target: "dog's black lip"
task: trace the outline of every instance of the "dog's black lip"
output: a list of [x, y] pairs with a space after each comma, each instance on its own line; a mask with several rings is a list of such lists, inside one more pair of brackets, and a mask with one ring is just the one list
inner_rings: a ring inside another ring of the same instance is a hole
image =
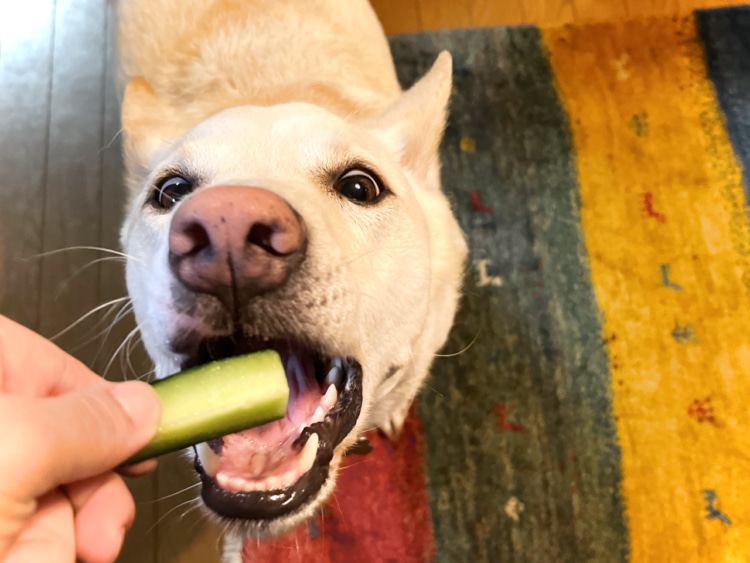
[[306, 473], [292, 486], [284, 490], [244, 492], [234, 493], [221, 488], [214, 479], [206, 474], [196, 455], [195, 467], [201, 478], [202, 486], [201, 496], [207, 506], [219, 515], [228, 518], [252, 520], [268, 520], [284, 516], [301, 507], [322, 488], [328, 477], [330, 463], [333, 457], [333, 451], [353, 429], [360, 414], [362, 403], [362, 367], [356, 360], [346, 358], [344, 362], [346, 370], [346, 382], [337, 402], [324, 420], [305, 429], [294, 445], [302, 448], [312, 433], [318, 434], [319, 444], [315, 460], [311, 469]]

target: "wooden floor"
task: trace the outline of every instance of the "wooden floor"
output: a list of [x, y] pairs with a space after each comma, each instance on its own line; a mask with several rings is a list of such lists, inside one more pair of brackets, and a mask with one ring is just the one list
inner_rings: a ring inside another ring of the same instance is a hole
[[372, 4], [380, 17], [387, 33], [392, 34], [448, 28], [505, 25], [531, 24], [546, 26], [607, 20], [619, 20], [631, 18], [664, 15], [684, 14], [696, 9], [743, 4], [748, 3], [740, 0], [372, 0]]
[[[26, 0], [0, 3], [0, 249], [0, 311], [48, 337], [55, 335], [92, 309], [125, 296], [122, 263], [117, 256], [85, 247], [118, 248], [118, 228], [124, 205], [117, 97], [113, 86], [112, 39], [113, 20], [109, 4], [101, 0]], [[389, 34], [440, 28], [529, 23], [543, 25], [681, 12], [719, 4], [719, 0], [535, 0], [372, 0]], [[138, 517], [120, 561], [136, 563], [216, 561], [217, 535], [193, 509], [196, 489], [179, 492], [196, 480], [187, 465], [172, 457], [163, 461], [158, 472], [131, 484], [138, 502]], [[134, 326], [129, 316], [112, 326], [120, 311], [127, 312], [127, 301], [114, 301], [108, 316], [92, 315], [56, 341], [109, 378], [135, 377], [149, 371], [142, 351], [125, 340]]]

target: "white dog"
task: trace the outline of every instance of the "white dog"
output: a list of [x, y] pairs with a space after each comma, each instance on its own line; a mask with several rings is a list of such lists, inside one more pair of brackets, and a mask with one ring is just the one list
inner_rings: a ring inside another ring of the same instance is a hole
[[197, 446], [195, 464], [202, 481], [205, 506], [245, 536], [280, 535], [312, 515], [331, 493], [343, 454], [363, 432], [376, 428], [395, 438], [436, 353], [445, 341], [456, 310], [466, 250], [465, 240], [440, 189], [438, 152], [452, 83], [451, 57], [444, 52], [423, 79], [405, 93], [399, 88], [387, 42], [372, 9], [365, 0], [119, 0], [119, 44], [122, 74], [127, 81], [122, 112], [130, 201], [121, 241], [128, 255], [127, 280], [142, 337], [159, 377], [215, 359], [272, 347], [281, 353], [291, 388], [286, 419]]

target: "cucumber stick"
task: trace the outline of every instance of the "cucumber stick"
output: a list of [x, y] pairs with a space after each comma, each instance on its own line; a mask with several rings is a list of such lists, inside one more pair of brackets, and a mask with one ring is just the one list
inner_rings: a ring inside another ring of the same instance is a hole
[[125, 463], [131, 464], [199, 443], [283, 418], [286, 413], [289, 391], [286, 375], [278, 353], [272, 350], [220, 360], [175, 374], [151, 384], [162, 400], [162, 415], [159, 429], [149, 444]]

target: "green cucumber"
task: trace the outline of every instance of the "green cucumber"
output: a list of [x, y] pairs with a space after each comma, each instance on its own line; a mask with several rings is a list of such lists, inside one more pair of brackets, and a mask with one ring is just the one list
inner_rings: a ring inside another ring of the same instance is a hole
[[286, 413], [289, 391], [286, 376], [278, 352], [271, 350], [220, 360], [175, 374], [151, 384], [162, 400], [162, 415], [159, 428], [150, 443], [125, 463], [132, 464], [199, 443], [283, 418]]

